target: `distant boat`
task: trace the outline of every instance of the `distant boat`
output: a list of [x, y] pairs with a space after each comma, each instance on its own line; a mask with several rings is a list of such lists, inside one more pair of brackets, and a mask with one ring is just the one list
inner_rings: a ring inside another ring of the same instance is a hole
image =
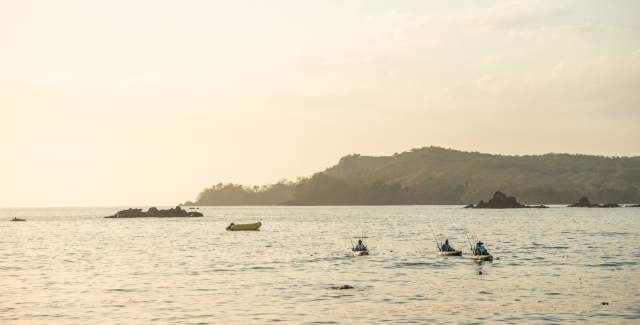
[[225, 229], [228, 231], [259, 231], [259, 230], [261, 226], [261, 222], [256, 222], [258, 223], [244, 224], [236, 224], [232, 223]]
[[16, 222], [23, 222], [27, 220], [25, 219], [15, 217], [9, 221]]
[[441, 243], [436, 237], [434, 233], [434, 238], [436, 242], [437, 254], [437, 255], [442, 256], [461, 256], [463, 252], [459, 250], [455, 250], [452, 246], [450, 246], [448, 239], [446, 239], [444, 243]]
[[472, 253], [471, 258], [474, 260], [478, 262], [485, 261], [492, 261], [493, 257], [483, 245], [485, 244], [481, 242], [481, 241], [477, 239], [478, 238], [474, 236], [471, 238], [469, 238], [470, 249]]

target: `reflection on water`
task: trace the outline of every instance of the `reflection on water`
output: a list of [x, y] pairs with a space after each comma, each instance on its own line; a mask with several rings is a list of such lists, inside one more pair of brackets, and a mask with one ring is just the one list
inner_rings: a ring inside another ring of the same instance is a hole
[[[322, 323], [391, 322], [422, 323], [489, 323], [500, 321], [514, 323], [593, 322], [636, 323], [640, 317], [640, 265], [640, 209], [570, 209], [564, 208], [481, 211], [454, 207], [415, 206], [409, 207], [295, 207], [201, 208], [205, 218], [181, 219], [102, 219], [119, 209], [0, 209], [0, 323], [128, 324], [169, 323], [260, 323], [267, 322]], [[431, 228], [448, 236], [453, 245], [468, 254], [461, 258], [435, 256]], [[479, 264], [469, 260], [467, 237], [471, 233], [478, 235], [497, 259]], [[353, 258], [350, 253], [351, 238], [365, 232], [371, 256]], [[262, 232], [224, 232], [230, 222], [263, 222]], [[14, 216], [29, 219], [22, 223], [7, 221]], [[353, 285], [354, 289], [336, 290], [343, 284]]]

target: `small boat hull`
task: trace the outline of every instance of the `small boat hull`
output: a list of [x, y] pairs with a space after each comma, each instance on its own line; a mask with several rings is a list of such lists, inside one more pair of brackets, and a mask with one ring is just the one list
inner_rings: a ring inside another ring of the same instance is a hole
[[364, 256], [369, 255], [369, 251], [367, 250], [363, 251], [352, 251], [353, 256]]
[[259, 230], [261, 226], [261, 222], [256, 222], [258, 223], [246, 224], [234, 224], [229, 226], [226, 230], [231, 231], [259, 231]]
[[490, 255], [472, 255], [471, 258], [477, 261], [489, 261], [493, 260], [493, 256], [489, 254]]
[[18, 218], [14, 218], [9, 221], [14, 222], [24, 222], [27, 220], [25, 219]]
[[440, 256], [460, 256], [462, 255], [462, 251], [455, 250], [453, 251], [439, 251], [436, 253]]

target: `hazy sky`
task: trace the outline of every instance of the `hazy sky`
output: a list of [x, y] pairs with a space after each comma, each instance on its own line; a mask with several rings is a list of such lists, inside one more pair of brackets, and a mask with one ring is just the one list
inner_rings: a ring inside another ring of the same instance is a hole
[[561, 152], [640, 156], [640, 1], [398, 1], [297, 1], [138, 1], [49, 1], [3, 0], [0, 6], [0, 206], [53, 206], [173, 204], [194, 198], [203, 187], [220, 182], [259, 184], [308, 175], [336, 163], [341, 156], [352, 153], [383, 155], [429, 145], [507, 154]]

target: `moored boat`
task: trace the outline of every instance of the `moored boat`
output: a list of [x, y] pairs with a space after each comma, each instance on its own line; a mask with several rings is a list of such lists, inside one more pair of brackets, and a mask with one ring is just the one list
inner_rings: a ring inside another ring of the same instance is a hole
[[259, 230], [261, 226], [261, 222], [256, 222], [258, 223], [244, 224], [236, 224], [232, 223], [225, 229], [228, 231], [259, 231]]
[[16, 222], [23, 222], [27, 220], [25, 219], [15, 217], [9, 221]]

